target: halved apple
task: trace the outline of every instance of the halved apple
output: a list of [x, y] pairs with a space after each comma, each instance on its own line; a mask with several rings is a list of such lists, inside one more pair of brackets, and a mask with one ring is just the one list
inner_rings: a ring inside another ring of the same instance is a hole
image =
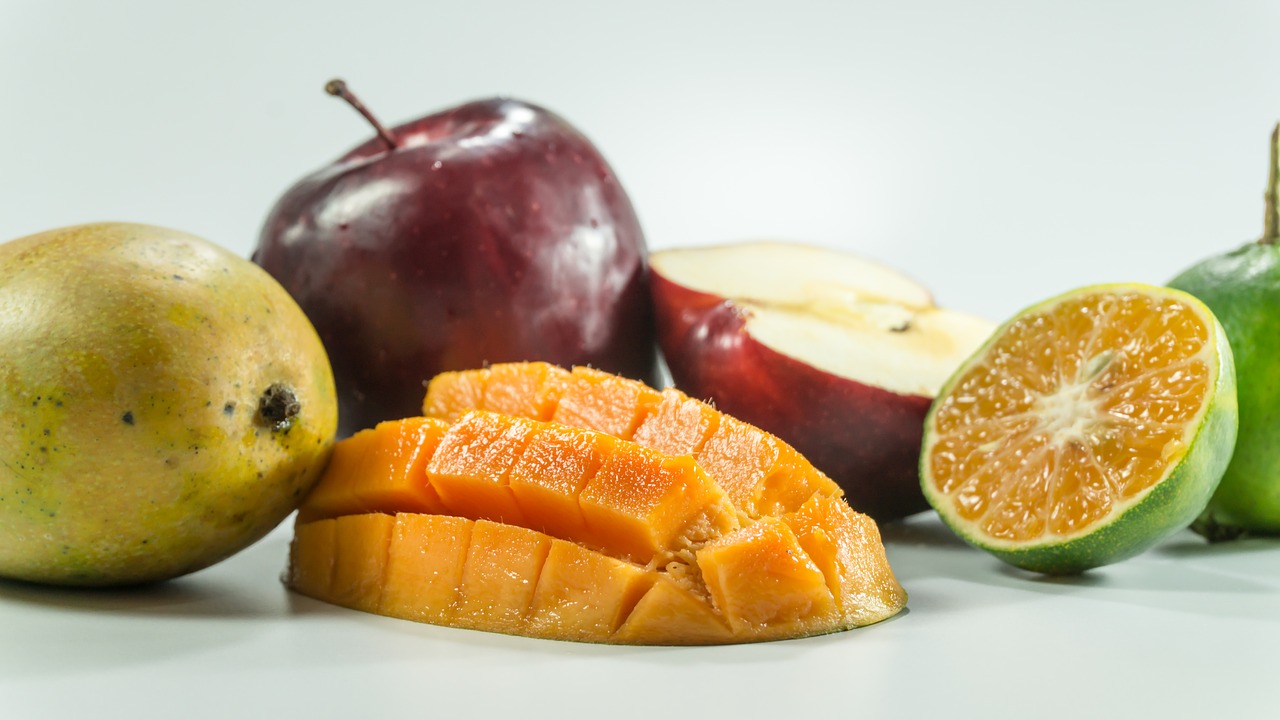
[[851, 506], [883, 522], [929, 508], [920, 490], [917, 470], [924, 416], [943, 382], [990, 334], [996, 325], [980, 318], [935, 307], [930, 291], [897, 271], [859, 257], [813, 246], [774, 242], [754, 242], [654, 252], [650, 257], [654, 303], [660, 345], [677, 388], [786, 440], [841, 485]]

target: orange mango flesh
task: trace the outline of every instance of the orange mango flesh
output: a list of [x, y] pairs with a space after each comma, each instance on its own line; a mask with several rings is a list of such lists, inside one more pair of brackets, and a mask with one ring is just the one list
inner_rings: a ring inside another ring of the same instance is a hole
[[473, 409], [502, 412], [594, 430], [637, 443], [669, 455], [692, 455], [742, 512], [753, 519], [796, 509], [815, 492], [839, 498], [843, 494], [838, 485], [782, 440], [670, 388], [659, 392], [637, 382], [580, 366], [569, 371], [543, 362], [497, 364], [484, 369], [442, 373], [431, 380], [423, 405], [425, 415], [452, 422]]
[[529, 517], [540, 518], [540, 529], [554, 536], [580, 542], [587, 542], [590, 536], [579, 498], [588, 481], [596, 476], [604, 462], [606, 454], [615, 443], [609, 436], [597, 433], [587, 433], [549, 423], [541, 428], [532, 438], [508, 475], [509, 485], [518, 505], [525, 509]]
[[455, 626], [517, 634], [523, 629], [552, 539], [547, 535], [521, 527], [480, 520], [476, 522], [470, 534], [470, 543], [461, 578], [458, 607], [452, 618]]
[[657, 575], [640, 567], [561, 539], [553, 539], [541, 571], [528, 616], [531, 635], [586, 641], [603, 641], [609, 639], [651, 587]]
[[381, 605], [382, 585], [394, 521], [394, 516], [378, 513], [357, 515], [347, 515], [334, 519], [334, 541], [331, 589], [332, 602], [348, 607], [373, 612]]
[[[1202, 405], [1213, 372], [1207, 358], [1210, 339], [1202, 319], [1181, 303], [1134, 293], [1101, 303], [1086, 295], [1018, 320], [990, 351], [989, 362], [970, 368], [935, 411], [936, 441], [927, 457], [937, 489], [951, 497], [958, 514], [990, 537], [1023, 542], [1043, 537], [1070, 536], [1098, 523], [1156, 483], [1167, 467], [1187, 451], [1180, 434]], [[1063, 338], [1073, 340], [1068, 352], [1036, 353], [1038, 345], [1060, 347]]]
[[853, 619], [856, 624], [867, 624], [896, 611], [894, 604], [901, 596], [901, 589], [889, 566], [878, 528], [872, 518], [853, 511], [843, 500], [815, 494], [795, 512], [785, 514], [781, 517], [795, 536], [801, 549], [822, 573], [840, 616]]
[[379, 424], [376, 429], [360, 431], [337, 446], [326, 471], [336, 476], [350, 478], [350, 482], [329, 484], [310, 493], [298, 519], [304, 521], [360, 512], [394, 512], [399, 510], [431, 513], [443, 511], [436, 489], [419, 480], [426, 462], [433, 454], [448, 425], [442, 421], [426, 418], [409, 418]]
[[[550, 419], [565, 425], [593, 429], [623, 439], [630, 439], [651, 410], [661, 402], [660, 393], [642, 383], [588, 368], [577, 367], [567, 377], [559, 376], [551, 382], [562, 385], [557, 405]], [[522, 365], [510, 364], [495, 375], [498, 383], [511, 375], [522, 375], [526, 373]], [[491, 374], [491, 385], [495, 376]]]
[[[597, 432], [482, 411], [469, 412], [451, 426], [428, 418], [385, 423], [340, 442], [339, 462], [332, 464], [299, 510], [299, 522], [370, 512], [424, 512], [487, 520], [547, 532], [638, 563], [663, 562], [696, 543], [739, 527], [738, 514], [722, 489], [689, 457], [673, 457]], [[424, 442], [415, 454], [402, 450], [406, 426], [432, 428], [432, 432], [408, 433]], [[398, 496], [409, 500], [400, 508], [380, 501]]]
[[[473, 521], [451, 516], [404, 513], [396, 515], [384, 573], [381, 603], [377, 611], [394, 617], [436, 624], [450, 624], [458, 603], [463, 571], [470, 546]], [[299, 533], [309, 526], [304, 525], [298, 528]]]
[[610, 637], [610, 641], [627, 644], [700, 645], [741, 642], [748, 638], [737, 636], [708, 600], [676, 580], [664, 575], [658, 575], [650, 588], [637, 603], [623, 623]]
[[591, 544], [618, 555], [642, 562], [663, 557], [664, 551], [676, 552], [738, 527], [737, 514], [723, 492], [691, 458], [665, 456], [632, 443], [617, 440], [618, 448], [582, 490], [579, 500]]
[[734, 631], [739, 633], [750, 632], [779, 623], [793, 624], [806, 620], [834, 615], [834, 600], [821, 571], [800, 546], [795, 535], [784, 521], [771, 517], [763, 519], [740, 532], [709, 543], [697, 552], [697, 563], [701, 570], [714, 605], [719, 608]]
[[451, 426], [427, 465], [423, 479], [434, 488], [448, 513], [466, 517], [481, 518], [523, 526], [530, 525], [509, 486], [508, 472], [523, 451], [536, 427], [535, 422], [503, 415], [472, 413]]
[[[469, 375], [429, 401], [444, 419], [414, 418], [383, 424], [339, 442], [326, 473], [300, 509], [285, 580], [296, 591], [327, 602], [414, 621], [545, 638], [605, 643], [698, 644], [771, 640], [830, 632], [884, 620], [902, 609], [906, 597], [889, 568], [874, 522], [850, 509], [835, 493], [811, 490], [803, 458], [751, 427], [671, 391], [650, 395], [626, 383], [614, 388], [600, 373], [575, 390], [570, 372], [541, 364], [498, 366], [485, 371], [501, 381], [495, 386]], [[718, 456], [752, 487], [757, 507], [771, 513], [752, 518], [695, 458], [715, 439]], [[552, 421], [568, 396], [574, 416], [629, 429], [632, 438], [648, 437], [646, 446], [601, 432]], [[445, 411], [449, 401], [483, 402], [484, 398], [521, 416], [474, 410]], [[768, 501], [758, 501], [772, 482]]]
[[[419, 622], [552, 639], [607, 643], [683, 645], [773, 640], [827, 633], [877, 622], [895, 614], [905, 605], [905, 593], [892, 579], [876, 534], [874, 551], [862, 559], [863, 545], [850, 545], [833, 552], [861, 558], [850, 565], [856, 570], [874, 566], [873, 574], [889, 578], [888, 585], [863, 584], [857, 575], [841, 576], [839, 565], [810, 557], [792, 527], [794, 513], [767, 519], [725, 534], [696, 551], [697, 561], [682, 573], [639, 565], [525, 528], [441, 515], [373, 513], [316, 521], [297, 527], [286, 581], [295, 591], [330, 603]], [[848, 526], [829, 524], [822, 530], [837, 542], [852, 532]], [[325, 535], [339, 550], [332, 564], [326, 563]], [[827, 524], [844, 516], [838, 513], [825, 517]], [[842, 589], [838, 600], [831, 587]]]

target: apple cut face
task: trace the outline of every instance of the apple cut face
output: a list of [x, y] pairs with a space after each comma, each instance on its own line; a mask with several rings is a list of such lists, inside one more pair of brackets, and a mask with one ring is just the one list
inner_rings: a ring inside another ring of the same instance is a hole
[[812, 246], [774, 242], [755, 242], [657, 252], [651, 255], [652, 287], [659, 342], [676, 385], [689, 395], [711, 401], [722, 410], [758, 426], [788, 442], [841, 485], [851, 506], [883, 522], [929, 508], [920, 490], [917, 467], [924, 419], [931, 401], [951, 373], [992, 333], [993, 322], [936, 307], [929, 290], [897, 271], [859, 257]]

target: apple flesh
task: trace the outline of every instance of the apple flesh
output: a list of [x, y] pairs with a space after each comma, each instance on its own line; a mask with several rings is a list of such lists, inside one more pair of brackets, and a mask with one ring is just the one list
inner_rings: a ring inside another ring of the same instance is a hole
[[[561, 118], [540, 107], [508, 98], [473, 102], [386, 130], [358, 102], [344, 94], [374, 125], [378, 135], [289, 189], [270, 212], [252, 258], [274, 276], [303, 308], [321, 336], [335, 371], [340, 404], [341, 434], [419, 412], [426, 380], [440, 372], [509, 361], [543, 360], [562, 365], [588, 365], [649, 382], [656, 380], [656, 347], [653, 334], [644, 237], [634, 209], [613, 171], [589, 140]], [[347, 93], [337, 80], [328, 88], [333, 95]]]
[[880, 521], [893, 520], [929, 508], [919, 488], [918, 463], [924, 418], [942, 383], [995, 329], [989, 321], [935, 307], [929, 290], [896, 271], [854, 256], [807, 245], [760, 242], [662, 251], [651, 254], [652, 288], [659, 344], [676, 385], [689, 395], [709, 400], [720, 409], [785, 439], [843, 487], [850, 505]]

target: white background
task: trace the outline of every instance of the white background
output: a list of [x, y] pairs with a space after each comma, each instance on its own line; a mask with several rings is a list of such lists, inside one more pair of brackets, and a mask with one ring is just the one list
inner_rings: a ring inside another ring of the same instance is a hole
[[[999, 320], [1034, 301], [1074, 286], [1113, 280], [1162, 282], [1198, 259], [1233, 248], [1260, 234], [1268, 134], [1280, 115], [1280, 2], [562, 2], [73, 2], [0, 0], [0, 240], [88, 220], [129, 220], [184, 228], [248, 256], [269, 206], [292, 182], [368, 137], [355, 113], [320, 90], [327, 79], [341, 75], [389, 125], [480, 96], [513, 95], [551, 107], [585, 131], [607, 155], [636, 204], [652, 248], [768, 237], [844, 247], [901, 268], [933, 288], [940, 303]], [[1010, 571], [956, 542], [928, 516], [886, 532], [891, 560], [912, 596], [909, 613], [881, 626], [811, 641], [709, 650], [624, 650], [581, 647], [414, 626], [288, 598], [276, 581], [288, 535], [278, 533], [231, 561], [147, 595], [71, 594], [0, 585], [0, 717], [61, 717], [75, 710], [134, 716], [204, 716], [371, 717], [401, 709], [414, 716], [449, 717], [469, 709], [561, 717], [707, 714], [869, 716], [992, 716], [1273, 717], [1280, 637], [1280, 556], [1274, 542], [1208, 549], [1187, 533], [1145, 556], [1073, 581], [1050, 582]]]
[[0, 239], [85, 221], [116, 219], [162, 224], [193, 232], [248, 255], [271, 204], [291, 183], [369, 137], [361, 118], [321, 90], [326, 79], [341, 75], [389, 125], [475, 98], [506, 94], [545, 104], [581, 127], [605, 153], [628, 188], [654, 248], [768, 236], [842, 246], [895, 265], [933, 287], [941, 303], [997, 319], [1057, 290], [1104, 280], [1163, 281], [1199, 258], [1231, 248], [1260, 234], [1268, 134], [1280, 115], [1280, 72], [1276, 71], [1280, 2], [1102, 2], [660, 2], [626, 3], [560, 2], [73, 2], [0, 0]]

